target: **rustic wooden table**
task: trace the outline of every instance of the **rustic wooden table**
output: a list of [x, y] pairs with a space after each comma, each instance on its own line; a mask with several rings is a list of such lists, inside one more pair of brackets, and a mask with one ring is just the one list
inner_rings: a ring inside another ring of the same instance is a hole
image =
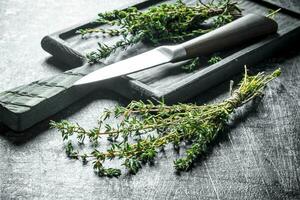
[[[282, 70], [282, 76], [270, 84], [266, 90], [264, 98], [257, 104], [251, 104], [239, 110], [235, 116], [228, 132], [223, 134], [212, 146], [210, 152], [200, 160], [192, 171], [179, 175], [175, 174], [172, 165], [174, 153], [170, 149], [154, 167], [145, 167], [135, 176], [125, 175], [118, 179], [100, 178], [93, 173], [91, 166], [84, 166], [79, 162], [67, 159], [63, 150], [61, 136], [54, 130], [49, 129], [47, 120], [22, 133], [14, 133], [4, 127], [0, 127], [0, 199], [300, 199], [300, 91], [300, 47], [296, 47], [292, 50], [283, 50], [283, 53], [270, 61], [262, 63], [255, 71], [265, 70], [269, 72], [280, 66]], [[40, 48], [40, 41], [43, 36], [65, 27], [93, 17], [97, 12], [115, 8], [123, 4], [138, 2], [139, 0], [114, 1], [100, 0], [80, 1], [76, 0], [54, 1], [48, 0], [28, 1], [0, 1], [0, 92], [41, 78], [60, 73], [70, 68], [51, 57]], [[99, 90], [54, 116], [53, 119], [66, 119], [78, 122], [86, 127], [92, 127], [96, 122], [98, 116], [104, 108], [111, 107], [117, 104], [126, 104], [127, 100], [120, 96], [110, 91]], [[222, 100], [228, 96], [228, 89], [229, 81], [195, 98], [190, 102], [208, 103]]]

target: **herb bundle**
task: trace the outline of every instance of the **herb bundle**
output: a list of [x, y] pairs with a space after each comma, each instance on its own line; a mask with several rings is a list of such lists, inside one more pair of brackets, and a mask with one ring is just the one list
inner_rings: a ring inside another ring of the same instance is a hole
[[[105, 29], [97, 28], [81, 29], [76, 32], [80, 33], [83, 36], [92, 33], [99, 33], [113, 37], [116, 36], [122, 36], [121, 40], [117, 41], [114, 45], [110, 46], [102, 43], [98, 43], [98, 49], [88, 54], [87, 57], [90, 63], [98, 62], [102, 59], [107, 57], [119, 49], [124, 50], [128, 47], [140, 42], [146, 42], [155, 45], [167, 42], [168, 43], [175, 43], [184, 41], [201, 35], [232, 21], [237, 17], [240, 16], [241, 11], [237, 5], [237, 3], [230, 0], [211, 1], [211, 3], [204, 4], [200, 1], [195, 5], [187, 5], [180, 0], [179, 0], [174, 3], [165, 3], [158, 6], [152, 7], [143, 12], [134, 7], [123, 10], [115, 10], [111, 12], [102, 13], [98, 14], [98, 19], [94, 22], [97, 24], [107, 24], [113, 27], [119, 27], [117, 28]], [[206, 23], [208, 20], [212, 20], [210, 24]]]
[[[66, 148], [66, 152], [69, 157], [75, 159], [81, 159], [84, 163], [92, 161], [94, 169], [99, 176], [117, 177], [121, 175], [121, 168], [109, 168], [105, 166], [109, 161], [119, 159], [123, 161], [123, 165], [127, 168], [130, 173], [136, 174], [141, 167], [146, 163], [153, 163], [159, 151], [169, 144], [173, 144], [176, 149], [185, 142], [189, 142], [188, 148], [185, 153], [185, 156], [174, 161], [174, 166], [177, 171], [185, 171], [191, 168], [195, 160], [205, 152], [207, 147], [221, 131], [225, 128], [229, 118], [237, 108], [243, 105], [261, 94], [267, 83], [280, 75], [280, 68], [271, 74], [260, 73], [254, 76], [249, 76], [246, 71], [243, 79], [240, 83], [238, 89], [232, 92], [230, 97], [222, 102], [208, 105], [184, 104], [167, 105], [162, 102], [158, 104], [153, 104], [150, 100], [146, 103], [139, 101], [132, 101], [127, 107], [118, 106], [111, 110], [106, 110], [100, 118], [97, 127], [89, 130], [85, 129], [79, 125], [64, 120], [60, 122], [51, 122], [52, 127], [58, 129], [61, 133], [64, 141], [67, 141]], [[72, 137], [76, 137], [80, 145], [85, 145], [87, 138], [95, 147], [93, 151], [88, 153], [83, 150], [76, 150]], [[111, 143], [105, 151], [99, 149], [98, 143], [102, 137], [106, 137]], [[112, 117], [121, 119], [117, 126], [113, 127], [105, 121]]]

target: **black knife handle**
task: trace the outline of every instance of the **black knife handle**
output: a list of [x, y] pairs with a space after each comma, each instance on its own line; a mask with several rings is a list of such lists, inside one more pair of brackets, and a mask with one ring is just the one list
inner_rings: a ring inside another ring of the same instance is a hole
[[188, 41], [179, 45], [185, 49], [186, 53], [184, 59], [191, 58], [201, 55], [205, 55], [209, 54], [223, 50], [227, 48], [236, 46], [246, 42], [249, 40], [277, 32], [278, 27], [277, 23], [273, 20], [267, 17], [253, 14], [248, 14], [234, 21], [223, 26], [208, 33]]

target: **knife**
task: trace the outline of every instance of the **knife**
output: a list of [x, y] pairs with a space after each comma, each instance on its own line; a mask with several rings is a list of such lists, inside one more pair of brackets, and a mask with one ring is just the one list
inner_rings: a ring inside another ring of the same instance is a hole
[[176, 62], [185, 60], [199, 56], [205, 55], [224, 50], [247, 42], [256, 38], [265, 36], [277, 32], [278, 26], [276, 22], [268, 17], [252, 14], [248, 14], [223, 26], [208, 33], [178, 45], [166, 46], [161, 46], [149, 51], [127, 59], [112, 64], [97, 70], [85, 76], [74, 83], [74, 86], [89, 84], [120, 76], [129, 74], [171, 62]]

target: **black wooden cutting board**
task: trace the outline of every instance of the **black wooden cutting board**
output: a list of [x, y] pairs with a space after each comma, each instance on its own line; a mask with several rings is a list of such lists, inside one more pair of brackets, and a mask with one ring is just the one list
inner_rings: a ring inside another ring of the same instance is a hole
[[[245, 64], [251, 66], [273, 53], [276, 48], [285, 44], [284, 40], [290, 39], [293, 34], [298, 31], [299, 25], [299, 20], [284, 14], [279, 14], [276, 19], [279, 24], [279, 31], [277, 36], [271, 36], [262, 40], [247, 44], [243, 46], [221, 53], [222, 61], [213, 65], [209, 66], [205, 60], [207, 58], [203, 58], [203, 64], [200, 69], [192, 73], [186, 73], [180, 69], [179, 65], [168, 64], [133, 74], [122, 78], [126, 80], [121, 82], [121, 84], [114, 84], [109, 88], [131, 99], [145, 98], [160, 99], [163, 97], [166, 102], [172, 103], [185, 100], [206, 89], [225, 80], [236, 73], [240, 72]], [[85, 68], [89, 68], [86, 63], [85, 54], [97, 49], [97, 42], [99, 41], [106, 44], [110, 44], [116, 41], [118, 38], [97, 37], [93, 36], [83, 38], [75, 31], [81, 28], [94, 28], [96, 24], [90, 23], [94, 20], [90, 20], [89, 23], [83, 23], [47, 36], [42, 41], [42, 47], [47, 51], [59, 59], [74, 67], [82, 65], [87, 65]], [[125, 52], [119, 52], [111, 56], [110, 59], [102, 61], [106, 65], [140, 53], [153, 48], [141, 43], [135, 47], [131, 48]], [[246, 10], [242, 13], [259, 13], [257, 14], [267, 13], [268, 8], [256, 3], [245, 1], [241, 1], [240, 6]], [[214, 76], [218, 70], [224, 70], [224, 73], [218, 77]], [[192, 4], [196, 2], [193, 0], [188, 0], [184, 2]], [[230, 73], [226, 72], [229, 68]]]
[[[110, 63], [135, 55], [152, 48], [144, 44], [140, 44], [132, 48], [125, 52], [119, 53], [102, 63], [94, 65], [87, 64], [84, 55], [92, 50], [97, 48], [95, 41], [100, 39], [109, 44], [112, 40], [108, 38], [99, 38], [91, 37], [87, 39], [82, 39], [75, 31], [82, 27], [89, 27], [92, 23], [83, 23], [45, 37], [42, 41], [42, 47], [56, 57], [73, 66], [74, 69], [67, 71], [60, 75], [37, 81], [30, 84], [9, 90], [0, 94], [0, 120], [14, 130], [19, 131], [23, 130], [48, 117], [64, 108], [98, 87], [104, 87], [109, 88], [131, 99], [159, 99], [164, 98], [165, 102], [170, 103], [187, 100], [189, 98], [216, 84], [220, 83], [236, 73], [240, 72], [245, 64], [251, 66], [270, 55], [291, 41], [296, 40], [300, 33], [300, 23], [298, 18], [282, 12], [278, 14], [275, 18], [279, 25], [278, 34], [260, 40], [228, 51], [221, 53], [222, 61], [210, 66], [205, 61], [200, 69], [192, 73], [186, 73], [180, 69], [180, 67], [172, 64], [168, 64], [105, 82], [98, 86], [79, 88], [72, 88], [73, 83], [85, 75]], [[244, 0], [239, 4], [244, 10], [243, 14], [250, 13], [264, 14], [268, 12], [268, 8], [254, 2]], [[138, 5], [139, 9], [144, 9], [161, 1], [146, 1]], [[218, 77], [214, 76], [215, 72], [220, 70], [231, 71], [231, 73], [224, 73]], [[189, 0], [188, 3], [193, 3], [194, 1]]]

